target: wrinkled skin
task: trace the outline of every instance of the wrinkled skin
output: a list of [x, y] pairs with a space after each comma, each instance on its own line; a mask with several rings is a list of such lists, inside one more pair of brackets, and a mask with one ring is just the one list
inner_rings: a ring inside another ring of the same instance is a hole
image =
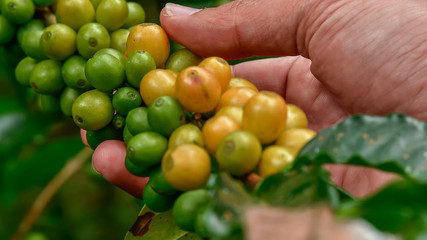
[[[230, 60], [251, 56], [287, 56], [278, 58], [242, 63], [233, 67], [233, 75], [251, 80], [260, 90], [272, 90], [284, 96], [287, 102], [301, 107], [307, 114], [310, 128], [316, 131], [337, 123], [352, 114], [360, 113], [383, 115], [398, 112], [406, 114], [421, 120], [427, 120], [427, 38], [427, 2], [419, 0], [361, 0], [357, 1], [345, 0], [340, 1], [326, 0], [237, 0], [217, 8], [206, 9], [199, 11], [170, 4], [161, 12], [161, 23], [171, 39], [189, 48], [202, 56], [220, 56]], [[396, 177], [394, 175], [359, 167], [328, 165], [333, 180], [338, 184], [356, 196], [365, 196]], [[102, 154], [94, 155], [93, 160], [94, 167], [108, 180], [136, 196], [141, 197], [142, 187], [146, 179], [132, 177], [117, 170], [124, 160], [123, 154], [116, 156], [114, 150], [100, 147], [94, 153], [108, 151], [108, 157], [101, 159]], [[111, 163], [105, 164], [112, 159], [116, 159]]]

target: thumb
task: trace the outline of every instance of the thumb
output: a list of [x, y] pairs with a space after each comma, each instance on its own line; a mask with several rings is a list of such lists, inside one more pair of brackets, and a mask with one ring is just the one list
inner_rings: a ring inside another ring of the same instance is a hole
[[268, 56], [299, 55], [298, 46], [296, 35], [301, 18], [308, 7], [305, 0], [237, 0], [220, 6], [216, 8], [209, 8], [201, 10], [190, 8], [175, 4], [168, 3], [162, 11], [160, 18], [162, 26], [168, 33], [171, 39], [187, 47], [203, 56], [208, 56], [212, 55], [221, 56], [228, 59], [234, 59], [252, 56]]

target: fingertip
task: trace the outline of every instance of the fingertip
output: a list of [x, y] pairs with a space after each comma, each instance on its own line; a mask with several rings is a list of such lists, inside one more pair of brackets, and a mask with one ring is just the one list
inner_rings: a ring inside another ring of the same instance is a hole
[[108, 140], [101, 143], [95, 150], [92, 158], [93, 162], [94, 169], [101, 174], [104, 173], [107, 175], [110, 174], [114, 174], [109, 171], [111, 164], [117, 162], [115, 161], [120, 161], [125, 158], [126, 154], [126, 146], [123, 141], [112, 140]]
[[[168, 4], [161, 10], [160, 21], [162, 26], [166, 31], [172, 40], [190, 49], [201, 56], [219, 56], [229, 60], [243, 58], [253, 56], [266, 56], [299, 55], [296, 45], [295, 27], [297, 26], [300, 11], [296, 11], [297, 6], [291, 5], [279, 6], [283, 4], [281, 0], [262, 0], [260, 1], [237, 1], [224, 4], [213, 8], [197, 9], [193, 9], [174, 4]], [[259, 9], [271, 9], [268, 15]], [[283, 16], [287, 16], [286, 21], [284, 20]]]
[[199, 9], [188, 7], [173, 3], [166, 3], [165, 7], [163, 8], [161, 12], [161, 16], [170, 17], [174, 17], [189, 16], [201, 10]]
[[106, 180], [138, 198], [142, 198], [142, 194], [144, 187], [148, 181], [148, 178], [144, 178], [135, 176], [128, 172], [126, 168], [124, 163], [126, 155], [126, 146], [124, 142], [116, 140], [108, 140], [101, 143], [95, 150], [92, 159], [93, 168], [94, 168], [96, 172], [100, 173]]
[[87, 136], [86, 138], [87, 131], [83, 129], [80, 129], [81, 138], [83, 143], [88, 147], [90, 147], [87, 141]]
[[[194, 9], [175, 4], [169, 4], [168, 2], [162, 10], [160, 16], [160, 23], [172, 40], [188, 48], [201, 56], [211, 56], [214, 52], [219, 56], [226, 58], [230, 58], [227, 53], [231, 52], [232, 57], [236, 54], [230, 48], [235, 47], [228, 45], [235, 43], [232, 39], [234, 35], [230, 33], [230, 30], [217, 25], [229, 24], [231, 21], [229, 14], [225, 14], [218, 7], [216, 8]], [[218, 23], [212, 26], [212, 19], [218, 18]], [[210, 32], [206, 30], [210, 28]]]

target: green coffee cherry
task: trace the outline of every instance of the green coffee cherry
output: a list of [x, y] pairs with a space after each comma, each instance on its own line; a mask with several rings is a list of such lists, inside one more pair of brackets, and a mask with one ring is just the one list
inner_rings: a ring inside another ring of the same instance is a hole
[[122, 87], [117, 90], [117, 91], [113, 96], [112, 102], [114, 108], [117, 112], [118, 113], [122, 115], [127, 115], [129, 111], [130, 111], [135, 108], [140, 107], [142, 103], [142, 99], [139, 92], [133, 88], [129, 87]]
[[163, 195], [159, 194], [153, 190], [149, 184], [147, 184], [144, 188], [143, 195], [143, 199], [147, 207], [156, 212], [164, 212], [170, 210], [173, 206], [173, 204], [177, 196], [178, 195]]
[[169, 57], [165, 64], [165, 68], [179, 72], [186, 68], [190, 66], [196, 66], [201, 62], [202, 58], [193, 52], [186, 48], [184, 48], [176, 51]]
[[93, 89], [93, 87], [88, 81], [85, 74], [85, 67], [87, 60], [81, 56], [79, 55], [74, 55], [67, 59], [64, 63], [62, 67], [62, 74], [65, 84], [70, 87], [75, 89], [82, 90], [88, 90]]
[[139, 165], [134, 164], [130, 159], [126, 157], [125, 160], [125, 168], [133, 175], [140, 177], [148, 177], [150, 172], [150, 170], [151, 168], [147, 166]]
[[135, 135], [139, 133], [145, 132], [148, 131], [152, 131], [152, 129], [150, 126], [148, 119], [148, 109], [145, 107], [140, 107], [130, 110], [126, 118], [126, 126], [130, 133], [130, 134]]
[[80, 55], [88, 59], [92, 57], [97, 51], [104, 48], [108, 48], [110, 45], [110, 37], [107, 29], [102, 25], [98, 23], [92, 22], [93, 23], [88, 23], [82, 26], [79, 30], [77, 34], [77, 49]]
[[185, 116], [184, 111], [179, 102], [175, 99], [169, 96], [162, 96], [155, 99], [153, 103], [148, 107], [148, 119], [151, 127], [154, 131], [159, 133], [165, 136], [169, 136], [174, 130], [180, 126], [185, 123]]
[[68, 87], [66, 87], [62, 92], [60, 98], [60, 107], [62, 112], [65, 116], [70, 117], [72, 116], [72, 107], [75, 100], [80, 96], [81, 92], [75, 89]]
[[128, 10], [128, 15], [122, 27], [123, 28], [129, 28], [136, 25], [144, 22], [145, 20], [145, 12], [143, 8], [139, 3], [135, 2], [127, 2]]
[[35, 6], [33, 2], [34, 1], [24, 0], [2, 0], [1, 2], [0, 0], [1, 13], [10, 21], [15, 24], [22, 24], [30, 20], [33, 16], [35, 12]]
[[195, 230], [196, 217], [199, 210], [202, 205], [209, 201], [209, 192], [205, 189], [198, 189], [196, 190], [188, 191], [180, 195], [176, 200], [173, 207], [172, 211], [176, 224], [182, 229], [188, 231], [194, 232]]
[[125, 126], [126, 120], [125, 122], [125, 117], [121, 116], [123, 115], [116, 114], [113, 119], [112, 121], [113, 127], [117, 130], [121, 130], [122, 132]]
[[129, 142], [127, 146], [127, 157], [136, 165], [149, 166], [153, 166], [160, 163], [164, 154], [167, 149], [167, 139], [163, 136], [155, 132], [143, 132], [134, 136]]
[[126, 50], [126, 44], [128, 36], [130, 31], [126, 29], [119, 29], [111, 33], [110, 37], [111, 45], [110, 43], [111, 48], [112, 48], [117, 50], [123, 54], [125, 54]]
[[123, 53], [115, 49], [111, 48], [104, 48], [102, 49], [101, 49], [94, 54], [94, 57], [98, 55], [107, 54], [109, 54], [118, 59], [123, 65], [124, 68], [126, 65], [127, 60]]
[[74, 54], [76, 50], [76, 32], [70, 27], [64, 24], [57, 23], [45, 28], [44, 32], [40, 39], [40, 45], [42, 50], [45, 55], [52, 59], [61, 61], [66, 59]]
[[15, 27], [5, 16], [1, 15], [0, 16], [0, 44], [4, 44], [9, 42], [14, 37], [15, 33]]
[[24, 53], [28, 56], [37, 60], [40, 60], [47, 59], [47, 57], [43, 51], [41, 47], [40, 40], [43, 34], [43, 30], [32, 30], [28, 32], [22, 37], [21, 47]]
[[123, 84], [125, 79], [125, 70], [123, 65], [120, 60], [113, 56], [109, 54], [101, 54], [95, 56], [87, 61], [85, 67], [85, 71], [86, 77], [90, 84], [94, 87], [99, 90], [107, 93], [111, 93]]
[[45, 27], [43, 23], [40, 19], [32, 19], [26, 23], [25, 24], [20, 26], [17, 31], [17, 39], [20, 46], [22, 47], [22, 40], [25, 34], [33, 30], [43, 30]]
[[44, 60], [36, 64], [36, 65], [32, 71], [30, 77], [30, 85], [36, 92], [44, 94], [51, 94], [59, 92], [66, 86], [62, 78], [61, 71], [61, 62], [51, 59], [47, 59], [49, 60]]
[[110, 123], [113, 118], [113, 113], [114, 113], [111, 101], [108, 95], [98, 90], [94, 89], [86, 92], [82, 94], [77, 98], [73, 104], [72, 109], [72, 115], [73, 119], [77, 126], [88, 131], [93, 131], [98, 130], [106, 126]]
[[40, 104], [41, 110], [45, 113], [52, 114], [60, 112], [60, 106], [58, 97], [53, 95], [49, 95], [41, 94], [40, 97]]
[[143, 77], [150, 71], [156, 69], [156, 63], [153, 57], [146, 51], [139, 50], [132, 53], [128, 56], [128, 58], [126, 66], [126, 72], [127, 80], [133, 87], [138, 88], [140, 87], [140, 83]]
[[125, 125], [123, 131], [123, 139], [126, 144], [128, 144], [130, 140], [133, 136], [128, 129], [127, 125]]
[[128, 16], [128, 8], [126, 0], [102, 0], [98, 5], [96, 9], [96, 21], [103, 25], [109, 31], [113, 31], [119, 29], [125, 22]]
[[37, 63], [37, 61], [36, 60], [32, 58], [27, 56], [28, 57], [23, 58], [18, 64], [15, 69], [15, 77], [16, 79], [21, 85], [29, 87], [30, 85], [30, 77], [33, 70]]
[[86, 137], [89, 145], [94, 151], [100, 143], [101, 144], [103, 141], [110, 140], [123, 140], [123, 131], [119, 129], [119, 130], [114, 127], [112, 123], [108, 124], [108, 125], [101, 129], [93, 131], [87, 131]]
[[162, 172], [161, 167], [157, 167], [150, 172], [149, 179], [150, 179], [148, 183], [152, 188], [153, 190], [159, 194], [164, 195], [169, 195], [177, 193], [178, 191], [167, 182]]

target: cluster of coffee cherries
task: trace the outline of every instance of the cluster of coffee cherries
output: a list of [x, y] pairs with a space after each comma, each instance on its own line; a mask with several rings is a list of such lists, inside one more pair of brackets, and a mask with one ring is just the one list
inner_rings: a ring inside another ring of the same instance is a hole
[[[144, 23], [145, 17], [144, 9], [138, 3], [121, 0], [69, 0], [45, 1], [38, 7], [54, 14], [50, 25], [34, 17], [34, 5], [43, 1], [2, 0], [0, 21], [8, 20], [12, 27], [18, 26], [17, 39], [26, 56], [16, 67], [16, 78], [18, 82], [33, 89], [39, 95], [42, 108], [49, 112], [59, 112], [73, 119], [77, 126], [85, 130], [88, 143], [94, 150], [104, 140], [124, 140], [127, 148], [125, 167], [133, 175], [150, 178], [141, 196], [148, 207], [157, 212], [172, 210], [178, 226], [187, 231], [196, 231], [195, 221], [198, 209], [210, 197], [206, 188], [211, 175], [223, 170], [241, 181], [249, 176], [266, 177], [290, 166], [301, 147], [315, 136], [315, 132], [307, 128], [307, 117], [299, 107], [287, 103], [279, 94], [268, 91], [259, 91], [254, 84], [243, 78], [233, 77], [229, 63], [223, 58], [214, 56], [203, 58], [184, 47], [170, 54], [170, 41], [162, 27], [154, 23]], [[29, 12], [24, 19], [22, 12]]]

